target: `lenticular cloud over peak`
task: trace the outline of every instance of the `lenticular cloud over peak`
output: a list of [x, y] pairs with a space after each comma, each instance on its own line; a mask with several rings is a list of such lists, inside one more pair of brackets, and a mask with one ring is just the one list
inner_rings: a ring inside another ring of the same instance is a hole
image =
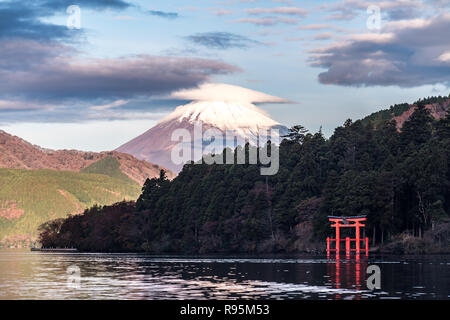
[[208, 83], [200, 85], [198, 88], [190, 89], [185, 89], [177, 91], [171, 94], [171, 98], [183, 100], [202, 101], [209, 101], [207, 102], [216, 101], [246, 103], [289, 103], [289, 100], [274, 96], [261, 92], [233, 85], [217, 83]]
[[[213, 153], [211, 147], [220, 152], [226, 147], [234, 148], [237, 144], [243, 146], [247, 142], [253, 145], [260, 145], [270, 139], [275, 145], [288, 130], [285, 126], [272, 119], [268, 113], [254, 105], [254, 103], [287, 103], [291, 102], [285, 99], [237, 86], [225, 84], [208, 83], [201, 85], [197, 88], [181, 90], [172, 94], [170, 98], [177, 100], [187, 100], [191, 102], [179, 106], [157, 124], [144, 133], [119, 147], [117, 151], [131, 154], [140, 159], [160, 164], [176, 173], [182, 169], [183, 165], [172, 161], [172, 151], [180, 142], [172, 139], [173, 133], [181, 129], [190, 136], [189, 141], [183, 141], [190, 147], [197, 148], [193, 155], [189, 156], [190, 160], [197, 161], [201, 158], [203, 153]], [[197, 137], [196, 126], [200, 126], [202, 130], [213, 130], [222, 134], [222, 138], [215, 136], [214, 141], [207, 138], [203, 139], [202, 132]], [[208, 148], [202, 148], [208, 144]]]

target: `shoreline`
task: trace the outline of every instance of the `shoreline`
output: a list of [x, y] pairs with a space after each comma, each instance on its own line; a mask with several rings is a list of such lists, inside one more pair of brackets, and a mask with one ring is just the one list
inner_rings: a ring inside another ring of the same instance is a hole
[[[220, 256], [227, 256], [231, 257], [248, 256], [262, 257], [269, 256], [279, 256], [281, 257], [301, 255], [316, 256], [327, 256], [326, 251], [322, 252], [309, 252], [305, 251], [291, 252], [210, 252], [206, 253], [180, 252], [157, 252], [135, 251], [85, 251], [74, 248], [59, 248], [48, 249], [30, 248], [1, 248], [0, 250], [20, 250], [32, 252], [40, 252], [49, 253], [53, 252], [58, 253], [70, 253], [93, 254], [133, 254], [159, 256], [180, 256], [197, 257]], [[383, 250], [377, 247], [375, 251], [370, 251], [368, 257], [373, 256], [427, 256], [450, 255], [450, 251], [432, 252], [397, 252], [390, 250]], [[346, 256], [345, 251], [342, 251], [339, 255], [344, 259]], [[366, 257], [366, 253], [361, 253], [359, 257]], [[332, 258], [336, 256], [336, 252], [329, 255]], [[353, 253], [349, 256], [352, 258], [357, 255]]]

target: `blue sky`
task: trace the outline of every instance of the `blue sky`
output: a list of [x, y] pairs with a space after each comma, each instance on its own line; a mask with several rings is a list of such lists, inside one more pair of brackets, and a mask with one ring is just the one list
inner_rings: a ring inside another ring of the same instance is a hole
[[[321, 1], [245, 0], [203, 1], [47, 0], [25, 1], [0, 1], [0, 128], [42, 146], [52, 148], [72, 148], [97, 151], [113, 149], [151, 127], [166, 114], [183, 102], [167, 98], [172, 92], [210, 82], [226, 83], [241, 86], [287, 99], [293, 103], [260, 105], [276, 120], [288, 126], [300, 123], [313, 132], [321, 127], [328, 136], [348, 118], [357, 119], [395, 103], [412, 102], [422, 97], [449, 94], [450, 66], [450, 0], [363, 1], [357, 0]], [[69, 5], [78, 5], [81, 10], [80, 29], [70, 29], [66, 26], [69, 15], [66, 10]], [[368, 23], [376, 11], [366, 11], [371, 5], [380, 10], [380, 25]]]

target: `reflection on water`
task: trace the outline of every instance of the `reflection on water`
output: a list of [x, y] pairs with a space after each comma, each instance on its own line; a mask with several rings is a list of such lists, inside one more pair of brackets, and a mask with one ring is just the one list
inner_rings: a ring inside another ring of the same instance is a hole
[[[135, 254], [91, 254], [69, 253], [47, 253], [8, 250], [0, 252], [0, 299], [238, 299], [390, 299], [395, 298], [418, 299], [450, 299], [450, 256], [398, 257], [368, 257], [341, 259], [312, 256], [254, 258], [256, 257], [209, 257], [155, 256]], [[381, 289], [372, 291], [367, 288], [367, 266], [377, 264], [381, 270]], [[77, 266], [80, 271], [80, 283], [76, 287], [67, 279], [74, 275], [67, 272]]]

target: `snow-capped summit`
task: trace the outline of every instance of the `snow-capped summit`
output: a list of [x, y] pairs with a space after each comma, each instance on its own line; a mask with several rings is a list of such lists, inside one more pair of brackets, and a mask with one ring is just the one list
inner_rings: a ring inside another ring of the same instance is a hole
[[177, 107], [174, 111], [162, 120], [161, 123], [173, 121], [183, 122], [184, 119], [191, 123], [198, 121], [214, 126], [221, 130], [242, 130], [246, 132], [251, 131], [257, 131], [261, 128], [265, 128], [278, 125], [280, 124], [272, 119], [262, 110], [249, 103], [243, 103], [220, 101], [196, 101], [188, 104]]
[[[203, 133], [210, 129], [214, 129], [223, 133], [224, 142], [220, 141], [219, 145], [234, 147], [237, 141], [247, 141], [254, 145], [263, 143], [269, 139], [278, 142], [279, 136], [286, 133], [287, 128], [274, 120], [264, 111], [257, 107], [252, 103], [263, 103], [267, 102], [278, 103], [288, 102], [287, 100], [245, 88], [223, 84], [206, 84], [197, 89], [180, 91], [172, 94], [171, 98], [194, 100], [187, 104], [179, 106], [156, 125], [141, 135], [119, 147], [117, 151], [131, 154], [138, 158], [162, 165], [176, 172], [181, 171], [182, 165], [174, 163], [171, 157], [171, 151], [180, 141], [172, 141], [172, 133], [177, 129], [185, 129], [191, 134], [192, 140], [196, 139], [194, 133], [195, 126], [201, 123]], [[203, 150], [199, 152], [194, 152], [191, 160], [198, 161]], [[272, 131], [272, 137], [267, 137], [271, 129], [275, 129], [279, 132]], [[203, 146], [205, 143], [204, 138], [198, 145]], [[231, 140], [226, 138], [227, 135], [235, 137]]]

